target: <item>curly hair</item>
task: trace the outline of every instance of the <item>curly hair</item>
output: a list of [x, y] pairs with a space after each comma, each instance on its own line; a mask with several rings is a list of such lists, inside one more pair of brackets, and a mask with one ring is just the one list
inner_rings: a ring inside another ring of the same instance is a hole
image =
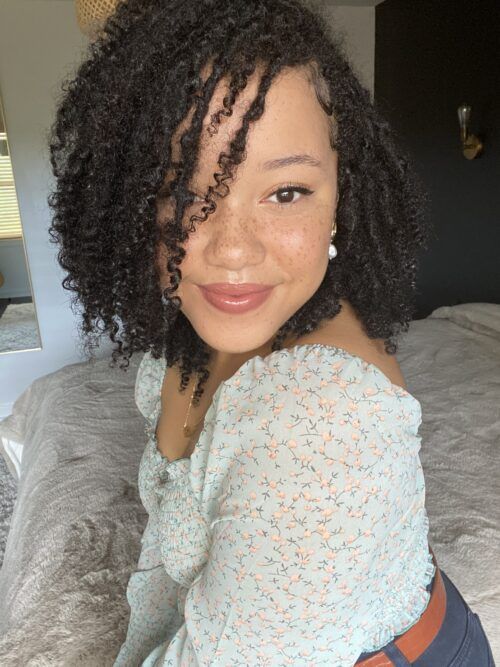
[[[55, 185], [47, 200], [54, 214], [49, 231], [52, 241], [60, 246], [57, 259], [67, 274], [62, 283], [83, 305], [81, 328], [86, 352], [91, 355], [98, 336], [106, 332], [114, 344], [111, 366], [120, 354], [127, 362], [135, 350], [150, 351], [154, 359], [164, 355], [168, 366], [179, 363], [182, 392], [194, 372], [201, 378], [193, 399], [198, 402], [208, 375], [209, 349], [180, 310], [181, 300], [175, 293], [182, 276], [178, 267], [186, 253], [181, 244], [216, 207], [214, 196], [227, 196], [234, 168], [244, 160], [248, 126], [262, 116], [267, 91], [282, 68], [306, 66], [322, 107], [331, 119], [330, 145], [338, 154], [337, 258], [329, 264], [319, 289], [276, 331], [271, 350], [280, 349], [286, 337], [314, 331], [324, 319], [340, 313], [340, 298], [349, 300], [369, 337], [383, 339], [387, 353], [397, 352], [396, 336], [407, 328], [413, 314], [418, 252], [427, 242], [426, 194], [395, 134], [353, 72], [339, 36], [332, 31], [325, 16], [302, 0], [121, 0], [74, 75], [65, 79], [48, 140]], [[234, 103], [257, 67], [263, 68], [258, 90], [227, 153], [219, 154], [216, 189], [211, 186], [205, 196], [204, 217], [191, 217], [188, 229], [183, 221], [186, 207], [192, 200], [188, 185], [197, 163], [203, 120], [216, 85], [225, 76], [230, 84], [221, 110], [210, 118], [214, 132], [222, 115], [231, 115]], [[165, 191], [165, 175], [173, 171], [175, 177], [168, 184], [169, 195], [175, 198], [175, 216], [159, 223], [156, 208]], [[195, 111], [180, 140], [181, 160], [172, 161], [172, 134], [190, 111]], [[162, 290], [158, 251], [161, 243], [168, 249], [167, 267], [170, 285]], [[200, 73], [209, 62], [213, 68], [205, 80]]]

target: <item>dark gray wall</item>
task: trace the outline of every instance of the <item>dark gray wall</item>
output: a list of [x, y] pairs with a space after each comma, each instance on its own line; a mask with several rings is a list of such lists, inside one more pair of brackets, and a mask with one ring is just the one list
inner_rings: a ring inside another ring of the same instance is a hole
[[[417, 317], [424, 317], [436, 307], [474, 301], [500, 303], [500, 0], [385, 0], [376, 10], [375, 102], [397, 131], [401, 142], [409, 151], [431, 199], [430, 213], [435, 232], [429, 249], [422, 257], [420, 273]], [[482, 156], [472, 161], [463, 158], [460, 149], [457, 107], [464, 102], [472, 106], [471, 130], [484, 139], [485, 150]]]

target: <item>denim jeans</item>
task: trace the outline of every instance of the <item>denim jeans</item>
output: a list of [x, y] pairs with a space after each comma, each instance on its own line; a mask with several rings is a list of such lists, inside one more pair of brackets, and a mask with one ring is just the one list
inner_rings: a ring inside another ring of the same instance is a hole
[[[414, 662], [410, 663], [399, 650], [393, 640], [380, 649], [388, 656], [396, 667], [495, 667], [491, 648], [478, 615], [471, 610], [458, 590], [442, 569], [441, 574], [446, 590], [447, 600], [445, 616], [441, 627], [435, 638], [423, 653]], [[374, 655], [377, 651], [361, 653], [358, 660]], [[429, 591], [433, 582], [427, 587]]]

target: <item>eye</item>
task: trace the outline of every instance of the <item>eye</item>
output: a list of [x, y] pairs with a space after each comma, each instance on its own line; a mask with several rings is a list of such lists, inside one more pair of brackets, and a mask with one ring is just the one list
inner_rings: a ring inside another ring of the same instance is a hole
[[[168, 200], [172, 198], [172, 192], [170, 184], [164, 184], [160, 189], [157, 194], [157, 200]], [[197, 203], [200, 201], [204, 201], [204, 197], [200, 196], [195, 192], [188, 190], [186, 192], [187, 198], [186, 196], [188, 206], [193, 203]]]
[[197, 192], [189, 191], [187, 192], [189, 200], [193, 203], [197, 203], [201, 202], [205, 200], [205, 197], [196, 193]]
[[297, 204], [297, 199], [294, 200], [294, 193], [299, 193], [306, 196], [313, 194], [313, 191], [306, 187], [289, 184], [280, 188], [273, 193], [271, 197], [277, 196], [279, 200], [274, 202], [280, 207], [281, 207]]
[[171, 197], [171, 193], [170, 184], [163, 184], [161, 188], [159, 190], [156, 196], [158, 200], [166, 200], [170, 198]]

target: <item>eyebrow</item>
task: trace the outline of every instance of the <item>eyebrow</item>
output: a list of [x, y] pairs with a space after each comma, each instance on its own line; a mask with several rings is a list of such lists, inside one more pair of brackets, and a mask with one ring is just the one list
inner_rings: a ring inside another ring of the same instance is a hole
[[260, 165], [260, 171], [270, 170], [297, 164], [302, 164], [310, 166], [322, 168], [322, 163], [316, 158], [308, 154], [297, 154], [266, 161]]

